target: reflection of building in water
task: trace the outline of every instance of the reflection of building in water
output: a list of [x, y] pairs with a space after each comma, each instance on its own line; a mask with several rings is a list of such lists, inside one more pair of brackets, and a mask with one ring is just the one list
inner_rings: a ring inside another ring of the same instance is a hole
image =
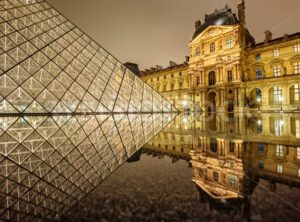
[[150, 139], [170, 121], [172, 117], [161, 114], [137, 114], [125, 115], [96, 115], [52, 116], [0, 117], [0, 221], [33, 221], [36, 217], [44, 220], [53, 219], [62, 214], [80, 200], [141, 147], [146, 142]]
[[192, 159], [193, 173], [193, 181], [215, 199], [238, 198], [244, 197], [243, 192], [243, 180], [245, 176], [245, 171], [243, 163], [243, 153], [242, 141], [232, 140], [227, 140], [219, 138], [207, 137], [202, 137], [200, 146], [191, 150], [190, 153]]
[[193, 171], [193, 181], [207, 194], [214, 199], [230, 200], [247, 198], [252, 192], [255, 187], [256, 181], [260, 178], [268, 179], [274, 188], [274, 183], [291, 184], [300, 187], [300, 114], [263, 114], [255, 116], [234, 115], [230, 116], [223, 114], [216, 114], [218, 115], [186, 116], [182, 115], [175, 118], [173, 122], [146, 144], [147, 148], [153, 149], [157, 152], [168, 153], [180, 157], [190, 155]]

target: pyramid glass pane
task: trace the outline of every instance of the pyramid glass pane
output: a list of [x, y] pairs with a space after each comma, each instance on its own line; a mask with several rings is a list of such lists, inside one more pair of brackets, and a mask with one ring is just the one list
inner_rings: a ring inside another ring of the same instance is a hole
[[136, 152], [145, 143], [155, 136], [157, 132], [167, 125], [171, 120], [170, 114], [128, 114], [106, 115], [38, 116], [14, 117], [0, 117], [0, 190], [1, 202], [0, 221], [30, 221], [30, 215], [43, 219], [54, 219], [65, 212], [93, 189], [111, 173]]
[[104, 112], [108, 113], [135, 112], [176, 112], [177, 110], [167, 101], [125, 67], [122, 63], [115, 58], [83, 32], [64, 17], [45, 1], [41, 0], [0, 0], [0, 6], [0, 78], [1, 113], [77, 113], [95, 113]]

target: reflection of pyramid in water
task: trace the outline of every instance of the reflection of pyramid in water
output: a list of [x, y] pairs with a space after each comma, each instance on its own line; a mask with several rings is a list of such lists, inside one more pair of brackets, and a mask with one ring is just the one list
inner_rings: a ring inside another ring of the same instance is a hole
[[71, 23], [43, 0], [5, 0], [0, 2], [0, 109], [0, 113], [52, 113], [127, 112], [165, 112], [176, 111], [171, 104], [127, 69], [117, 60], [109, 54], [88, 36]]
[[32, 221], [36, 217], [47, 219], [52, 219], [62, 214], [79, 201], [128, 158], [157, 133], [172, 119], [170, 114], [118, 114], [114, 115], [92, 115], [54, 116], [0, 117], [0, 220], [19, 221]]

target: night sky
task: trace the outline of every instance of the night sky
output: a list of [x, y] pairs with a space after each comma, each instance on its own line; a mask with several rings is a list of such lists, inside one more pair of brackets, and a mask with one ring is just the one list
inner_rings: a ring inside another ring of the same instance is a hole
[[[223, 8], [226, 3], [237, 13], [237, 0], [46, 0], [50, 3], [58, 10], [93, 38], [101, 45], [111, 53], [123, 62], [129, 61], [139, 64], [141, 70], [151, 66], [160, 65], [167, 66], [170, 60], [180, 63], [184, 62], [184, 58], [188, 53], [188, 44], [194, 32], [194, 22], [199, 19], [204, 21], [204, 15], [213, 12], [215, 8]], [[300, 32], [300, 0], [246, 0], [246, 12], [247, 26], [249, 30], [256, 39], [257, 43], [263, 41], [264, 37], [264, 31], [268, 29], [272, 31], [274, 38], [282, 36], [286, 33], [290, 34]]]

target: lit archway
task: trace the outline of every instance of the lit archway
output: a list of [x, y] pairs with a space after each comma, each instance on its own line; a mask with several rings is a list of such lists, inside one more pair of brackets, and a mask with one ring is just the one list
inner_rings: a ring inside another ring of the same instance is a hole
[[260, 108], [262, 104], [262, 90], [259, 88], [255, 88], [250, 91], [250, 97], [248, 103], [249, 107], [252, 108]]

